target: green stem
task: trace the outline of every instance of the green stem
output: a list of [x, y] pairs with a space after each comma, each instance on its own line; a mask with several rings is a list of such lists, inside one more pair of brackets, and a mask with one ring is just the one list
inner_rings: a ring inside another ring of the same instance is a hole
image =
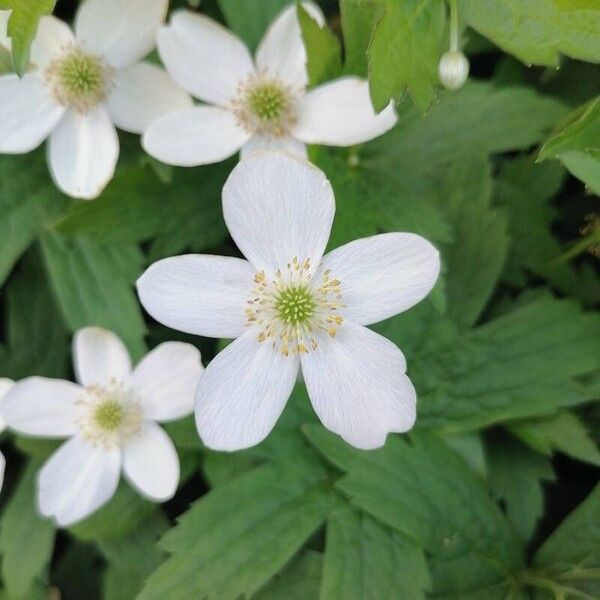
[[450, 0], [450, 51], [454, 52], [458, 51], [458, 11], [457, 0]]

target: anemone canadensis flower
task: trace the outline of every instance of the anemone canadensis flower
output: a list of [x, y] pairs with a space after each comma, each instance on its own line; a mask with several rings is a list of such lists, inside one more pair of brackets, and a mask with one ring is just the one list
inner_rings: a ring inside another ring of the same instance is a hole
[[426, 296], [437, 280], [440, 265], [438, 252], [426, 239], [412, 233], [387, 233], [351, 242], [323, 256], [329, 237], [335, 210], [333, 191], [324, 174], [314, 166], [281, 153], [258, 152], [239, 162], [223, 188], [223, 212], [230, 234], [247, 260], [231, 257], [188, 255], [162, 259], [150, 267], [137, 282], [139, 298], [150, 315], [167, 326], [197, 335], [235, 339], [207, 366], [196, 391], [196, 423], [201, 439], [210, 448], [229, 451], [249, 447], [264, 439], [280, 416], [301, 369], [313, 407], [324, 425], [354, 446], [367, 449], [382, 446], [388, 433], [410, 430], [415, 420], [416, 392], [407, 376], [404, 355], [392, 342], [365, 327], [408, 309]]
[[114, 333], [95, 327], [89, 327], [77, 331], [74, 341], [74, 366], [79, 384], [40, 377], [30, 377], [19, 382], [12, 387], [0, 405], [0, 412], [8, 427], [24, 435], [44, 437], [69, 438], [48, 460], [40, 471], [38, 479], [38, 507], [43, 516], [53, 517], [59, 526], [68, 526], [90, 515], [109, 500], [117, 489], [121, 471], [135, 489], [152, 501], [166, 501], [174, 495], [179, 481], [179, 460], [172, 441], [157, 423], [178, 419], [193, 412], [194, 389], [203, 370], [198, 350], [192, 345], [176, 342], [163, 343], [147, 354], [133, 370], [128, 352], [122, 342]]

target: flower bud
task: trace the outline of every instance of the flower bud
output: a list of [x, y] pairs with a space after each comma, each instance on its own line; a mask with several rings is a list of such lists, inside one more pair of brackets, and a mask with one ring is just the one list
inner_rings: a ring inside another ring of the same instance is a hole
[[445, 88], [452, 90], [458, 89], [464, 85], [468, 77], [469, 71], [469, 62], [465, 55], [459, 51], [447, 51], [441, 58], [439, 65], [438, 72], [440, 81]]

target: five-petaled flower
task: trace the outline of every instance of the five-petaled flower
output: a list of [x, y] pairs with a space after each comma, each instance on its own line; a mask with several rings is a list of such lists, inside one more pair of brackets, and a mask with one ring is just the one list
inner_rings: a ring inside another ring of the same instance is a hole
[[39, 510], [43, 515], [54, 518], [59, 526], [68, 526], [88, 516], [108, 501], [116, 490], [122, 470], [129, 482], [143, 495], [153, 501], [164, 501], [174, 496], [179, 478], [179, 460], [172, 441], [158, 423], [177, 419], [193, 412], [194, 390], [203, 369], [198, 351], [193, 345], [177, 342], [163, 343], [147, 354], [133, 370], [128, 352], [119, 338], [111, 332], [95, 327], [78, 330], [74, 340], [74, 366], [79, 384], [40, 377], [30, 377], [15, 384], [8, 392], [0, 405], [0, 413], [8, 426], [19, 433], [32, 436], [70, 438], [49, 459], [40, 471], [38, 479]]
[[[161, 58], [173, 79], [194, 96], [207, 104], [181, 110], [159, 118], [148, 127], [143, 138], [143, 145], [148, 153], [165, 163], [182, 166], [191, 166], [218, 162], [240, 151], [242, 155], [261, 149], [278, 149], [302, 157], [306, 156], [305, 143], [338, 146], [351, 146], [374, 138], [390, 129], [397, 122], [392, 104], [376, 116], [370, 98], [367, 80], [354, 77], [344, 77], [307, 91], [306, 54], [294, 4], [283, 10], [270, 26], [259, 46], [254, 61], [244, 43], [212, 19], [183, 10], [175, 12], [170, 21], [158, 34], [158, 47]], [[321, 25], [325, 19], [316, 5], [306, 1], [303, 6]]]
[[383, 445], [388, 432], [402, 432], [411, 428], [415, 419], [416, 393], [407, 375], [404, 355], [394, 344], [366, 327], [412, 307], [427, 295], [437, 280], [440, 265], [438, 252], [426, 239], [412, 233], [387, 233], [351, 242], [323, 256], [335, 212], [333, 190], [322, 172], [307, 163], [280, 153], [258, 152], [239, 162], [222, 190], [224, 217], [231, 235], [247, 260], [231, 257], [191, 255], [168, 258], [153, 264], [137, 282], [139, 297], [147, 312], [165, 325], [194, 334], [211, 337], [237, 338], [210, 363], [200, 380], [196, 393], [196, 424], [204, 444], [218, 450], [236, 450], [257, 444], [270, 432], [281, 413], [298, 377], [300, 366], [313, 406], [324, 425], [357, 447], [368, 449]]
[[[168, 0], [85, 0], [76, 14], [75, 35], [66, 24], [52, 16], [42, 17], [31, 49], [32, 65], [21, 81], [14, 73], [0, 76], [0, 153], [19, 154], [34, 150], [49, 136], [48, 158], [50, 170], [57, 186], [69, 196], [86, 199], [96, 198], [113, 176], [119, 152], [119, 140], [114, 126], [133, 133], [142, 133], [147, 125], [160, 115], [192, 106], [191, 98], [175, 84], [165, 71], [155, 65], [139, 61], [155, 47], [156, 34], [166, 15]], [[0, 46], [10, 47], [10, 40], [6, 35], [9, 11], [0, 11]]]

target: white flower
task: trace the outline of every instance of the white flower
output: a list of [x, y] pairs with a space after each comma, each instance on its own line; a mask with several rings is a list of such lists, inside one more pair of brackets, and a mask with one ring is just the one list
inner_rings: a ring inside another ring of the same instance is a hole
[[172, 441], [157, 423], [178, 419], [192, 412], [195, 386], [203, 370], [198, 350], [189, 344], [174, 342], [163, 343], [146, 355], [133, 371], [128, 352], [119, 338], [111, 332], [94, 327], [78, 330], [73, 345], [75, 370], [79, 384], [40, 377], [30, 377], [16, 384], [9, 392], [0, 406], [0, 411], [8, 426], [25, 435], [48, 437], [70, 437], [45, 463], [38, 476], [39, 511], [45, 516], [54, 518], [59, 526], [68, 526], [88, 516], [108, 501], [116, 491], [121, 470], [133, 487], [150, 500], [164, 501], [174, 496], [179, 478], [179, 460]]
[[[183, 10], [173, 13], [169, 26], [162, 28], [158, 35], [158, 49], [164, 64], [174, 80], [194, 96], [207, 104], [172, 113], [153, 122], [144, 134], [143, 145], [148, 153], [165, 163], [182, 166], [193, 166], [221, 161], [241, 150], [242, 155], [261, 149], [279, 149], [305, 158], [307, 143], [337, 146], [349, 146], [370, 140], [390, 129], [397, 121], [392, 104], [377, 116], [372, 106], [366, 81], [356, 77], [344, 77], [307, 91], [306, 55], [294, 4], [282, 11], [269, 28], [259, 46], [254, 61], [244, 43], [220, 25], [209, 18]], [[324, 23], [323, 15], [313, 3], [305, 2], [304, 6], [319, 23]]]
[[[74, 34], [66, 24], [52, 16], [42, 17], [31, 51], [32, 66], [22, 80], [12, 73], [0, 77], [0, 153], [18, 154], [32, 151], [49, 136], [48, 157], [50, 170], [57, 186], [69, 196], [86, 199], [96, 198], [112, 177], [119, 153], [119, 144], [115, 126], [130, 132], [141, 133], [149, 123], [159, 115], [191, 106], [191, 98], [174, 83], [164, 70], [147, 62], [138, 62], [155, 47], [155, 36], [165, 17], [168, 0], [86, 0], [78, 10]], [[0, 11], [0, 46], [10, 47], [10, 40], [5, 34], [9, 11]]]
[[164, 259], [151, 266], [137, 282], [141, 302], [154, 318], [172, 328], [203, 336], [237, 338], [209, 364], [196, 390], [196, 423], [203, 442], [213, 449], [234, 450], [257, 444], [272, 430], [295, 384], [300, 367], [315, 411], [325, 426], [355, 446], [366, 449], [382, 446], [388, 432], [402, 432], [411, 428], [415, 419], [416, 392], [405, 373], [406, 363], [401, 351], [391, 342], [365, 327], [408, 309], [427, 295], [439, 274], [439, 255], [435, 248], [420, 236], [408, 233], [389, 233], [358, 240], [336, 249], [323, 257], [335, 211], [333, 192], [323, 173], [305, 162], [280, 153], [258, 152], [238, 163], [222, 190], [224, 217], [232, 237], [247, 259], [200, 255], [189, 255]]
[[[13, 386], [15, 382], [10, 379], [4, 378], [0, 378], [0, 404], [8, 392]], [[6, 460], [4, 456], [0, 451], [0, 490], [2, 489], [4, 477]], [[6, 427], [4, 420], [0, 416], [0, 433], [4, 431]]]

